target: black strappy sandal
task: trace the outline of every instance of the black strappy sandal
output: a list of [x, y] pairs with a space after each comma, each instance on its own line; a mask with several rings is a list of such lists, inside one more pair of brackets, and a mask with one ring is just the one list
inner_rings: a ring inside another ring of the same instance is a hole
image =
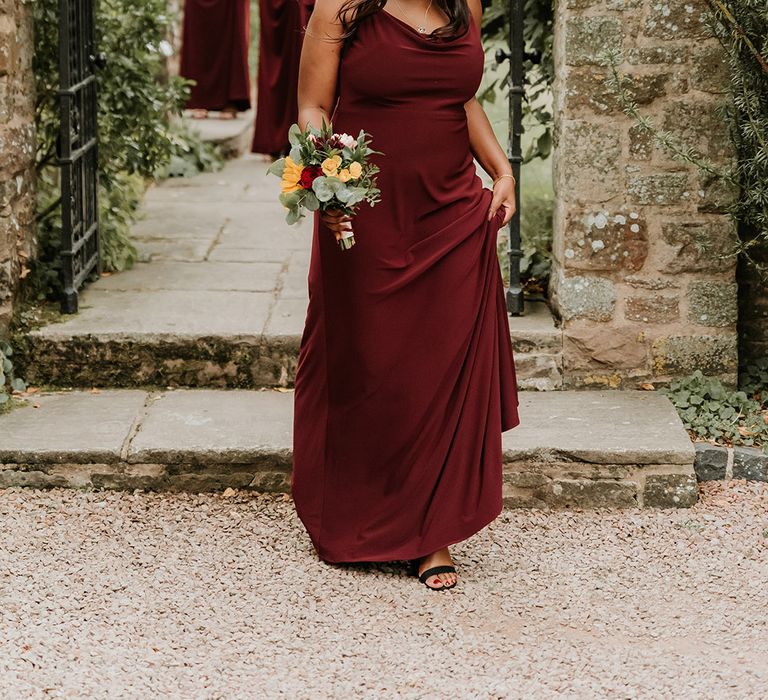
[[456, 586], [456, 582], [449, 585], [444, 584], [439, 587], [432, 586], [426, 583], [427, 579], [432, 576], [441, 573], [455, 573], [456, 569], [455, 566], [449, 565], [440, 565], [426, 569], [420, 576], [418, 573], [419, 559], [411, 560], [412, 570], [413, 572], [426, 587], [432, 590], [447, 590]]

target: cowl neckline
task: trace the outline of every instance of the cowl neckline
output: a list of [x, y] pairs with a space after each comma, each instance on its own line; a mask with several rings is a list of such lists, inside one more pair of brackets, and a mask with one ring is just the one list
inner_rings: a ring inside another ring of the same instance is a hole
[[467, 29], [464, 33], [451, 37], [438, 37], [430, 39], [427, 34], [418, 32], [418, 30], [413, 27], [408, 23], [382, 8], [375, 13], [376, 16], [383, 14], [390, 18], [395, 24], [401, 27], [407, 32], [427, 45], [436, 46], [441, 46], [450, 45], [454, 42], [466, 37], [475, 23], [470, 19]]

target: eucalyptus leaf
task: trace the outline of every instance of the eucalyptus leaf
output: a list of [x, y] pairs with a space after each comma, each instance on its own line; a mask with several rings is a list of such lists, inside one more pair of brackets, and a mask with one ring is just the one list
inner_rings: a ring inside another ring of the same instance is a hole
[[21, 392], [25, 391], [27, 387], [26, 383], [20, 378], [16, 377], [11, 382], [11, 386], [12, 390], [16, 391]]
[[300, 128], [296, 122], [290, 126], [288, 133], [288, 138], [290, 145], [294, 146], [300, 143], [300, 136], [302, 132], [301, 128]]
[[324, 202], [331, 200], [338, 191], [344, 187], [344, 184], [338, 178], [325, 176], [319, 176], [312, 182], [312, 189], [316, 195], [319, 201]]
[[289, 154], [291, 159], [296, 163], [302, 163], [302, 147], [299, 145], [294, 145], [291, 149]]
[[283, 175], [286, 163], [285, 158], [280, 158], [272, 163], [267, 169], [266, 173], [276, 175], [281, 178]]
[[296, 224], [302, 217], [302, 213], [299, 207], [294, 208], [290, 209], [286, 217], [286, 222], [290, 225]]
[[287, 208], [292, 208], [298, 206], [302, 196], [302, 190], [297, 190], [293, 192], [281, 192], [278, 198], [280, 203]]
[[317, 197], [314, 192], [309, 190], [304, 190], [304, 196], [301, 202], [306, 209], [310, 211], [315, 211], [319, 209], [320, 203]]

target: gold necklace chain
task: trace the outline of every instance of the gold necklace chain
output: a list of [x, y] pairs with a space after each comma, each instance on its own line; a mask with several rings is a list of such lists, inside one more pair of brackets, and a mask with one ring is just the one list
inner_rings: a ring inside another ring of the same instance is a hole
[[[417, 25], [417, 31], [424, 34], [427, 30], [425, 24]], [[426, 21], [427, 14], [432, 4], [432, 0], [429, 0], [427, 7], [424, 14], [424, 24]], [[406, 16], [409, 15], [405, 11], [399, 0], [395, 0], [397, 4]]]

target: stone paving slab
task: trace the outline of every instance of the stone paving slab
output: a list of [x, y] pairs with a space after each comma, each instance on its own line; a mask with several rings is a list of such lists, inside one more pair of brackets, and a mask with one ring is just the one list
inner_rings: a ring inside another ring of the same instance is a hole
[[114, 291], [145, 292], [162, 290], [191, 291], [205, 290], [214, 291], [241, 291], [272, 292], [276, 286], [283, 266], [280, 262], [209, 262], [194, 264], [172, 261], [160, 261], [151, 263], [139, 263], [129, 271], [111, 274], [98, 280], [94, 289]]
[[252, 108], [243, 112], [238, 112], [234, 118], [228, 119], [221, 119], [218, 112], [210, 112], [207, 119], [196, 119], [190, 116], [186, 120], [189, 126], [198, 132], [203, 140], [218, 144], [228, 158], [238, 156], [250, 150], [255, 118], [255, 113]]
[[132, 428], [139, 417], [147, 396], [146, 392], [134, 390], [115, 390], [96, 393], [78, 391], [57, 393], [34, 396], [29, 403], [0, 416], [0, 463], [51, 462], [114, 462], [119, 460]]
[[159, 336], [179, 338], [192, 338], [216, 336], [229, 336], [235, 339], [245, 337], [256, 338], [261, 337], [273, 298], [272, 293], [231, 291], [159, 290], [136, 293], [104, 290], [93, 288], [83, 294], [80, 311], [64, 320], [31, 332], [30, 337], [57, 339], [86, 335], [92, 338], [142, 338], [148, 342]]
[[534, 458], [548, 460], [570, 460], [590, 463], [617, 464], [670, 464], [693, 465], [694, 448], [671, 402], [662, 394], [644, 391], [590, 390], [586, 391], [520, 392], [521, 425], [502, 435], [506, 461], [516, 461]]
[[128, 457], [130, 462], [160, 462], [201, 461], [223, 463], [253, 461], [264, 456], [277, 456], [289, 462], [292, 440], [293, 394], [273, 391], [250, 391], [178, 390], [160, 394], [150, 405], [135, 437], [131, 443]]
[[194, 201], [177, 202], [157, 201], [150, 194], [142, 205], [142, 215], [132, 227], [131, 232], [133, 237], [140, 240], [158, 239], [163, 240], [177, 240], [185, 238], [215, 240], [226, 220], [226, 212], [231, 205], [224, 207], [215, 205], [209, 202]]

